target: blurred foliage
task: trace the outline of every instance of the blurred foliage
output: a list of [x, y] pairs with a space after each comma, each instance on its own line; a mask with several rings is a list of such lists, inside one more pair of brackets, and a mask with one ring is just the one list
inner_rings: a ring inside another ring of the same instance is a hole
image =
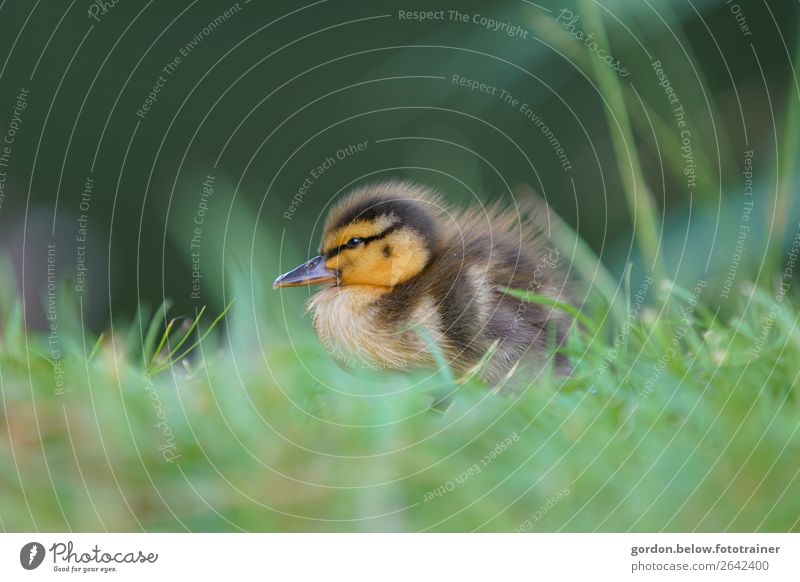
[[[101, 307], [91, 323], [98, 330], [109, 322], [102, 306], [110, 295], [115, 313], [131, 316], [141, 302], [158, 305], [168, 297], [184, 312], [208, 303], [223, 308], [224, 254], [242, 252], [245, 267], [254, 253], [265, 269], [275, 267], [279, 254], [297, 262], [318, 244], [321, 214], [347, 184], [393, 176], [410, 177], [440, 188], [457, 204], [510, 197], [512, 188], [525, 183], [536, 189], [618, 275], [632, 259], [640, 268], [626, 197], [631, 192], [617, 166], [629, 162], [611, 146], [619, 128], [608, 121], [590, 53], [555, 20], [563, 7], [582, 15], [578, 2], [541, 3], [549, 12], [523, 1], [459, 3], [458, 10], [522, 26], [529, 34], [527, 40], [488, 30], [475, 23], [400, 21], [397, 11], [412, 8], [400, 2], [345, 3], [332, 1], [303, 5], [288, 0], [268, 3], [251, 2], [191, 50], [171, 76], [144, 120], [136, 115], [162, 70], [197, 33], [233, 3], [216, 2], [154, 6], [120, 2], [96, 23], [82, 10], [35, 10], [24, 29], [30, 6], [21, 2], [6, 2], [0, 27], [0, 54], [7, 54], [0, 92], [0, 128], [3, 132], [20, 87], [31, 90], [22, 130], [18, 137], [0, 220], [0, 241], [22, 236], [19, 219], [28, 208], [28, 246], [48, 238], [63, 240], [60, 267], [65, 277], [74, 271], [73, 241], [85, 177], [95, 179], [87, 232], [98, 253], [91, 266], [92, 302]], [[658, 239], [671, 276], [689, 285], [708, 265], [728, 264], [740, 212], [744, 150], [754, 150], [755, 197], [770, 200], [776, 181], [792, 181], [797, 168], [787, 141], [797, 134], [785, 104], [800, 100], [787, 58], [797, 44], [798, 7], [791, 2], [744, 8], [751, 35], [744, 37], [728, 5], [708, 0], [637, 3], [609, 0], [598, 9], [613, 51], [632, 73], [619, 84], [630, 116], [645, 183], [664, 220]], [[679, 139], [666, 98], [650, 65], [660, 59], [687, 113], [699, 183], [694, 194], [686, 190]], [[547, 138], [506, 101], [451, 83], [453, 73], [495, 86], [526, 102], [542, 118], [566, 150], [574, 170], [564, 173]], [[201, 303], [191, 300], [191, 238], [204, 180], [210, 173], [216, 180], [203, 231], [202, 266], [207, 278]], [[367, 150], [337, 162], [311, 185], [290, 221], [283, 217], [310, 171], [345, 145], [367, 141]], [[792, 234], [773, 222], [770, 206], [762, 203], [751, 243], [753, 250], [765, 247], [768, 233]], [[778, 217], [800, 216], [794, 197], [786, 195]], [[684, 253], [686, 239], [711, 247], [704, 257]], [[756, 277], [759, 256], [747, 256], [742, 276]], [[46, 217], [38, 227], [29, 220], [35, 211]], [[594, 31], [585, 14], [577, 28]], [[229, 237], [241, 237], [243, 248], [235, 251]], [[778, 151], [789, 156], [776, 173]], [[435, 2], [430, 9], [454, 9]]]
[[[634, 294], [630, 320], [592, 335], [576, 331], [566, 349], [575, 365], [568, 380], [545, 371], [520, 393], [498, 397], [477, 381], [449, 385], [447, 376], [341, 369], [306, 332], [278, 332], [231, 355], [231, 336], [203, 342], [199, 355], [151, 378], [136, 356], [140, 336], [120, 328], [103, 340], [93, 358], [87, 358], [95, 337], [64, 345], [60, 366], [68, 389], [63, 395], [54, 392], [54, 367], [35, 353], [49, 353], [46, 337], [26, 336], [19, 317], [9, 317], [0, 354], [3, 404], [0, 468], [0, 517], [6, 530], [216, 530], [321, 531], [423, 530], [630, 531], [798, 531], [800, 527], [800, 398], [796, 363], [800, 355], [796, 307], [760, 291], [738, 296], [743, 316], [724, 323], [702, 307], [694, 293], [669, 286], [659, 290], [644, 284]], [[451, 391], [452, 403], [444, 413], [429, 408], [442, 391]], [[643, 295], [650, 295], [655, 307], [641, 306]]]

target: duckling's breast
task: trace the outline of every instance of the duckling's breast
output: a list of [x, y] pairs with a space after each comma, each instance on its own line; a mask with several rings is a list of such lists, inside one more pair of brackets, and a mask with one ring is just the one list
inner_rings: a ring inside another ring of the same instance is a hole
[[307, 307], [313, 314], [314, 327], [327, 352], [336, 359], [348, 366], [401, 369], [430, 365], [432, 361], [426, 347], [414, 329], [421, 326], [429, 330], [435, 340], [439, 334], [439, 322], [431, 320], [436, 311], [422, 301], [410, 311], [405, 321], [392, 324], [388, 323], [381, 313], [380, 301], [388, 291], [378, 287], [353, 285], [323, 289], [311, 298]]

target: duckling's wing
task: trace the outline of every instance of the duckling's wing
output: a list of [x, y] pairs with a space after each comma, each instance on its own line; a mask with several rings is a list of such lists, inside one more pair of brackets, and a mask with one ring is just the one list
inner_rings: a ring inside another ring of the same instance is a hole
[[[443, 262], [448, 263], [446, 271], [459, 274], [447, 278], [456, 283], [440, 302], [442, 312], [450, 315], [442, 319], [452, 322], [448, 334], [463, 349], [462, 356], [472, 361], [479, 359], [494, 342], [498, 342], [498, 348], [492, 360], [487, 378], [496, 383], [515, 366], [525, 361], [534, 363], [538, 369], [551, 348], [551, 334], [558, 343], [564, 340], [569, 321], [565, 314], [555, 309], [515, 298], [501, 291], [508, 287], [559, 299], [565, 292], [565, 279], [562, 269], [563, 259], [560, 252], [549, 240], [531, 213], [537, 209], [532, 205], [521, 207], [496, 202], [480, 208], [466, 210], [456, 215], [457, 228], [450, 229], [444, 248]], [[563, 369], [564, 361], [556, 364]]]

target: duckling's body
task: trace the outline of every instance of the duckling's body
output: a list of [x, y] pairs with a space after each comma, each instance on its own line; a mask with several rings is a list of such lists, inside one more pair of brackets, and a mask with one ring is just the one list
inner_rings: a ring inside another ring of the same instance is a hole
[[[366, 362], [375, 367], [402, 369], [432, 365], [434, 361], [426, 341], [435, 341], [455, 371], [466, 374], [497, 343], [496, 351], [482, 374], [486, 381], [497, 384], [518, 364], [539, 370], [549, 353], [549, 345], [563, 341], [568, 321], [563, 314], [552, 309], [513, 298], [498, 289], [511, 287], [554, 297], [563, 291], [563, 280], [558, 271], [559, 253], [548, 247], [521, 215], [495, 206], [472, 211], [456, 211], [443, 205], [439, 198], [422, 187], [406, 182], [388, 182], [357, 189], [331, 211], [325, 225], [320, 257], [276, 280], [276, 286], [304, 284], [308, 274], [330, 273], [326, 281], [333, 284], [314, 295], [309, 302], [316, 331], [329, 353], [348, 362]], [[560, 356], [556, 363], [562, 369], [566, 363]]]

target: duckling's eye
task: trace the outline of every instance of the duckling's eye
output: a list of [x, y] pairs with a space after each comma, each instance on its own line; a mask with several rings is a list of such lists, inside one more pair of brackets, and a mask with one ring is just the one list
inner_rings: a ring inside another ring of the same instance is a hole
[[351, 249], [356, 247], [360, 245], [363, 241], [364, 240], [358, 237], [353, 237], [345, 244], [346, 248]]

